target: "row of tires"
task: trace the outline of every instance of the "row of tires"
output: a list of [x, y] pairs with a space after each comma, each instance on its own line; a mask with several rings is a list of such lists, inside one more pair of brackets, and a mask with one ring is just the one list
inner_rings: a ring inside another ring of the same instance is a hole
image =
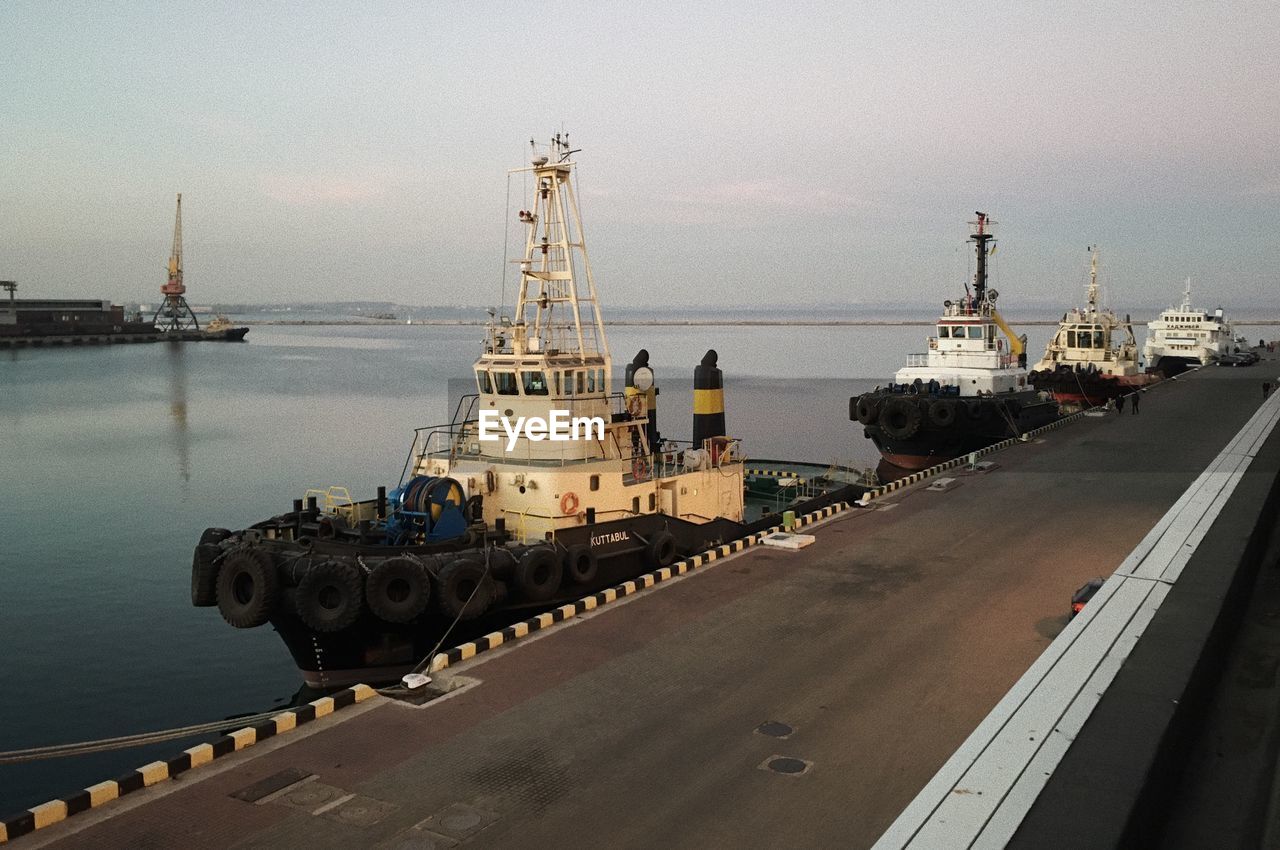
[[893, 439], [907, 439], [915, 435], [926, 421], [936, 428], [949, 428], [962, 416], [976, 423], [987, 423], [999, 415], [991, 402], [975, 398], [965, 399], [937, 399], [868, 393], [852, 400], [851, 417], [865, 426], [877, 424], [886, 435]]
[[1065, 364], [1058, 364], [1054, 369], [1034, 370], [1028, 374], [1028, 380], [1034, 383], [1039, 380], [1049, 379], [1055, 376], [1067, 376], [1075, 374], [1090, 376], [1097, 374], [1101, 374], [1101, 370], [1093, 363], [1087, 364], [1077, 364], [1073, 366]]
[[[312, 555], [307, 551], [278, 554], [257, 540], [239, 540], [223, 529], [208, 529], [196, 549], [192, 567], [192, 603], [199, 607], [217, 606], [224, 619], [235, 628], [252, 628], [266, 623], [281, 607], [291, 611], [308, 627], [322, 633], [338, 632], [354, 624], [366, 611], [386, 623], [404, 624], [426, 616], [432, 607], [448, 620], [471, 620], [497, 608], [513, 596], [527, 602], [547, 602], [567, 585], [589, 585], [596, 580], [600, 566], [596, 555], [586, 544], [559, 548], [549, 545], [480, 548], [442, 554], [401, 554], [390, 557]], [[667, 566], [677, 558], [676, 540], [666, 531], [656, 533], [645, 548], [646, 563], [654, 567]]]

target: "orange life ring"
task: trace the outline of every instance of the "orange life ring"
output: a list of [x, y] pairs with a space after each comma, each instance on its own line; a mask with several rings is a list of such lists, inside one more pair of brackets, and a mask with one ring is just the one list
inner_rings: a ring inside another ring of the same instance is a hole
[[638, 393], [628, 398], [626, 405], [628, 413], [633, 417], [640, 417], [644, 411], [644, 398]]
[[560, 504], [560, 508], [563, 515], [570, 515], [575, 514], [579, 505], [579, 500], [575, 493], [571, 492], [567, 492], [561, 497]]
[[650, 468], [647, 459], [642, 456], [638, 456], [633, 461], [633, 476], [637, 481], [646, 480], [649, 476]]

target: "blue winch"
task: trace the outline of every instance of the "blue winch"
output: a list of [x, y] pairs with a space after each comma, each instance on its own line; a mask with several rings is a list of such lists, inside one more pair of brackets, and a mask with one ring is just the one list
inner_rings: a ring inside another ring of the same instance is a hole
[[387, 542], [391, 545], [402, 545], [412, 543], [421, 535], [428, 542], [437, 542], [461, 536], [466, 533], [467, 523], [464, 511], [466, 496], [462, 486], [452, 478], [423, 475], [414, 477], [388, 494], [389, 515], [386, 521]]

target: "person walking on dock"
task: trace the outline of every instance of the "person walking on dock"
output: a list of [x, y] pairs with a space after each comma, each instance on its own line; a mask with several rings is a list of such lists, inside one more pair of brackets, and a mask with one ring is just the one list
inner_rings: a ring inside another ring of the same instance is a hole
[[1123, 414], [1125, 403], [1125, 396], [1121, 395], [1116, 397], [1115, 401], [1116, 409], [1118, 414]]
[[1141, 393], [1135, 391], [1132, 395], [1132, 414], [1136, 416], [1139, 412], [1139, 405]]

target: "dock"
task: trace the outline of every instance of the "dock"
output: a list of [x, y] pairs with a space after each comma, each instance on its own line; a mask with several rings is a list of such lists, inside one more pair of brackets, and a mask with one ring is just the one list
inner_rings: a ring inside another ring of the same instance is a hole
[[[614, 847], [911, 847], [954, 846], [1124, 846], [1162, 803], [1184, 801], [1185, 835], [1204, 835], [1197, 819], [1216, 798], [1195, 777], [1244, 777], [1260, 788], [1238, 812], [1239, 836], [1267, 829], [1278, 732], [1261, 720], [1250, 757], [1220, 764], [1205, 747], [1206, 730], [1230, 730], [1252, 707], [1217, 674], [1248, 666], [1249, 645], [1237, 645], [1262, 563], [1275, 551], [1270, 535], [1280, 473], [1280, 392], [1264, 403], [1260, 386], [1280, 369], [1274, 356], [1250, 368], [1205, 368], [1144, 392], [1139, 413], [1090, 415], [1016, 445], [814, 522], [815, 544], [797, 551], [755, 545], [451, 665], [433, 675], [445, 695], [420, 705], [376, 695], [341, 710], [155, 782], [140, 770], [130, 794], [73, 814], [55, 804], [8, 823], [15, 847], [379, 848], [607, 846]], [[1157, 609], [1143, 596], [1150, 632], [1125, 643], [1131, 616], [1104, 649], [1110, 677], [1088, 701], [1064, 690], [1054, 724], [1076, 723], [1049, 762], [1043, 747], [991, 763], [994, 741], [1019, 727], [1007, 722], [1071, 644], [1086, 643], [1140, 579], [1164, 601]], [[1081, 618], [1067, 622], [1072, 592], [1094, 576], [1111, 576]], [[962, 778], [986, 770], [1001, 797], [975, 802]], [[1168, 563], [1149, 576], [1152, 551], [1170, 547]], [[1170, 687], [1185, 696], [1187, 712], [1168, 707]], [[1046, 768], [1031, 784], [1018, 783], [1032, 763]], [[1273, 667], [1258, 689], [1278, 694]], [[964, 816], [945, 821], [953, 803]]]

